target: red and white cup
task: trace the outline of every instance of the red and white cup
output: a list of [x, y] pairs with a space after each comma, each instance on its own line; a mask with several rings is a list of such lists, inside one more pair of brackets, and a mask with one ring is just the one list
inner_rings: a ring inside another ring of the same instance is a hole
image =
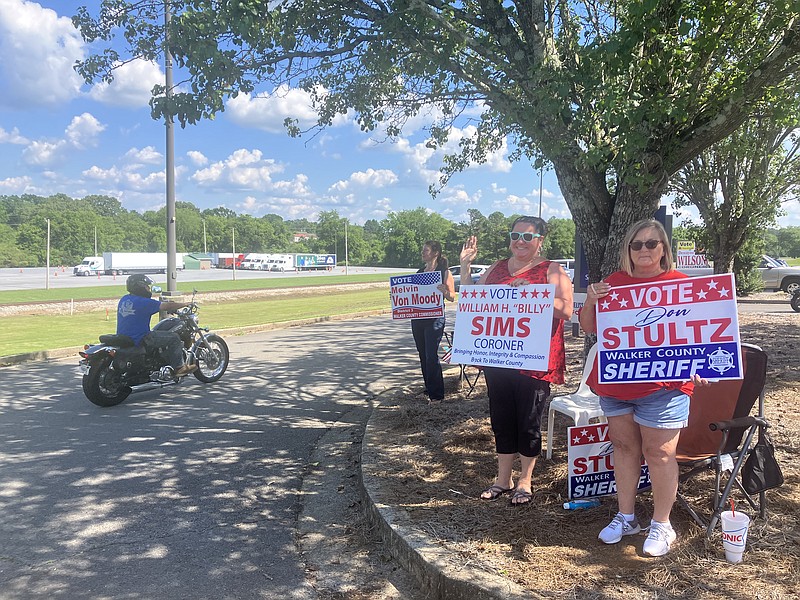
[[740, 563], [745, 549], [747, 534], [750, 522], [749, 516], [739, 511], [725, 511], [721, 513], [721, 524], [723, 545], [727, 562]]

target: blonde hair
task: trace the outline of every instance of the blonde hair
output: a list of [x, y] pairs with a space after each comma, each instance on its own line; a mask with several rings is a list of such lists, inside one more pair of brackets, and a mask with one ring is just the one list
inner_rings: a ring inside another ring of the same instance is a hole
[[630, 257], [630, 244], [640, 231], [647, 229], [654, 229], [663, 247], [663, 254], [660, 261], [660, 266], [665, 272], [673, 270], [674, 263], [670, 241], [664, 228], [660, 222], [652, 219], [645, 219], [635, 223], [630, 227], [623, 240], [620, 250], [620, 268], [631, 276], [633, 275], [633, 263]]

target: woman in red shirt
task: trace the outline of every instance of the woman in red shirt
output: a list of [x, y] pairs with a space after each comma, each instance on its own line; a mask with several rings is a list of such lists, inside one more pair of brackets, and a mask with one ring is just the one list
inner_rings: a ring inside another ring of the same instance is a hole
[[[677, 537], [668, 519], [676, 498], [679, 474], [676, 453], [680, 430], [688, 424], [690, 396], [695, 383], [708, 384], [696, 375], [688, 382], [656, 382], [613, 384], [598, 384], [596, 361], [587, 383], [599, 397], [601, 406], [608, 420], [609, 437], [613, 445], [614, 468], [619, 511], [610, 524], [600, 532], [599, 539], [606, 544], [618, 543], [624, 536], [638, 533], [641, 529], [634, 510], [642, 457], [647, 461], [650, 475], [654, 508], [648, 536], [643, 545], [643, 553], [652, 556], [663, 556]], [[598, 300], [609, 295], [613, 287], [684, 278], [688, 276], [674, 269], [670, 242], [662, 225], [654, 220], [642, 220], [631, 226], [623, 241], [620, 253], [621, 270], [588, 287], [586, 301], [579, 315], [580, 326], [588, 333], [597, 333], [595, 308]]]
[[[551, 337], [548, 371], [532, 371], [490, 367], [484, 367], [489, 399], [491, 425], [495, 438], [498, 472], [493, 484], [481, 493], [481, 499], [493, 500], [505, 493], [513, 491], [511, 502], [513, 506], [527, 504], [532, 500], [531, 481], [536, 459], [541, 452], [541, 416], [550, 393], [550, 383], [564, 383], [565, 359], [563, 323], [571, 317], [573, 306], [572, 283], [561, 266], [540, 256], [543, 239], [546, 234], [546, 224], [541, 218], [524, 216], [515, 220], [509, 233], [511, 257], [494, 263], [481, 277], [477, 284], [507, 284], [513, 286], [550, 283], [556, 286], [552, 329], [549, 333], [537, 332]], [[469, 273], [471, 264], [477, 256], [477, 239], [472, 235], [465, 243], [460, 257], [462, 273]], [[515, 488], [512, 473], [514, 460], [518, 453], [521, 464], [520, 475]]]

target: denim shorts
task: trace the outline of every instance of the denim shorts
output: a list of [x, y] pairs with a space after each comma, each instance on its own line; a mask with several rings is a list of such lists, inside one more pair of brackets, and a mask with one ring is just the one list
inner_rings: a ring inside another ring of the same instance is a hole
[[690, 406], [690, 397], [679, 390], [668, 390], [664, 389], [639, 399], [624, 401], [609, 397], [600, 396], [600, 405], [606, 417], [620, 416], [632, 413], [635, 422], [644, 426], [657, 429], [680, 429], [687, 426]]

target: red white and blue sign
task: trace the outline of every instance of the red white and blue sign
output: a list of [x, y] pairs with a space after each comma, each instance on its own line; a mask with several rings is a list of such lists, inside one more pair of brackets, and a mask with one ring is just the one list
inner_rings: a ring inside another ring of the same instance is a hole
[[442, 282], [442, 274], [439, 270], [390, 278], [390, 294], [392, 305], [392, 316], [394, 320], [444, 317], [444, 298], [438, 287]]
[[553, 300], [555, 296], [555, 286], [551, 284], [531, 284], [518, 286], [496, 285], [483, 285], [461, 286], [454, 330], [451, 362], [459, 364], [528, 370], [547, 371], [549, 364], [550, 343], [553, 324]]
[[709, 380], [742, 379], [742, 361], [734, 279], [731, 273], [614, 287], [609, 294], [597, 302], [598, 358], [598, 375], [600, 383], [632, 383], [652, 381], [686, 381], [694, 374]]
[[[613, 446], [608, 437], [608, 424], [603, 423], [568, 427], [568, 499], [582, 499], [616, 494], [616, 484], [614, 475]], [[647, 464], [643, 461], [637, 488], [639, 492], [650, 488], [650, 479]]]

